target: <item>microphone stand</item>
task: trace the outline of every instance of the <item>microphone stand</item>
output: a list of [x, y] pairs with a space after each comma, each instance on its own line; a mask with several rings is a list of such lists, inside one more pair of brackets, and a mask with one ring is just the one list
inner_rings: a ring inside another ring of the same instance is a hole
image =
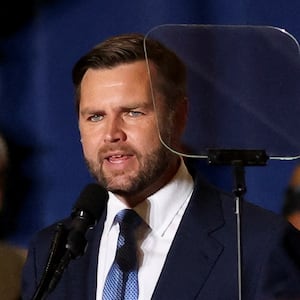
[[237, 261], [238, 287], [238, 300], [242, 300], [242, 245], [241, 222], [241, 205], [245, 194], [247, 190], [245, 180], [245, 166], [265, 166], [267, 161], [269, 157], [264, 150], [255, 150], [217, 149], [208, 149], [208, 160], [209, 164], [220, 165], [229, 165], [233, 167], [233, 171], [234, 181], [235, 185], [233, 189], [233, 193], [235, 198], [235, 211], [236, 217], [237, 239]]
[[50, 251], [46, 265], [43, 274], [35, 292], [33, 296], [32, 300], [45, 300], [49, 292], [49, 285], [52, 279], [53, 275], [62, 256], [65, 250], [65, 246], [67, 235], [67, 231], [62, 223], [57, 223], [56, 230], [52, 242], [50, 249]]
[[[67, 267], [71, 260], [81, 256], [83, 255], [86, 249], [87, 245], [87, 240], [85, 237], [84, 232], [80, 231], [73, 231], [71, 230], [68, 235], [67, 240], [67, 242], [65, 246], [65, 252], [58, 263], [54, 269], [54, 272], [52, 273], [52, 277], [49, 281], [47, 292], [47, 294], [48, 294], [54, 290], [57, 284], [60, 280], [64, 271]], [[87, 227], [91, 228], [90, 226]]]
[[[32, 300], [45, 300], [50, 293], [54, 290], [57, 284], [61, 278], [64, 271], [70, 262], [71, 260], [83, 255], [86, 249], [87, 245], [87, 240], [85, 237], [85, 231], [75, 230], [67, 230], [62, 223], [58, 223], [54, 237], [51, 245], [50, 252], [46, 266], [43, 275], [35, 293]], [[86, 222], [84, 229], [92, 228], [90, 222]]]

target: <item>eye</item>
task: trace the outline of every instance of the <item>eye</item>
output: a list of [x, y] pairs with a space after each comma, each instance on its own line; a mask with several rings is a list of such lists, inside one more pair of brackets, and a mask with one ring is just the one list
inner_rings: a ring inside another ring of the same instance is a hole
[[103, 115], [99, 114], [95, 114], [88, 117], [89, 122], [90, 121], [93, 122], [97, 122], [102, 120], [103, 119]]
[[139, 111], [132, 110], [128, 112], [128, 115], [131, 117], [138, 117], [142, 115], [143, 115], [145, 114]]

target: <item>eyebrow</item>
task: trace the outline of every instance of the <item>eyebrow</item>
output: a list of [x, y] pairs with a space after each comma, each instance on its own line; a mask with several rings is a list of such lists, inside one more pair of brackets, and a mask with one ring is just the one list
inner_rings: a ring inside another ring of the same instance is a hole
[[[126, 110], [143, 108], [146, 109], [153, 109], [154, 106], [152, 101], [148, 102], [147, 102], [143, 100], [139, 101], [135, 101], [126, 105], [122, 105], [118, 106], [118, 109], [126, 111]], [[79, 113], [82, 115], [90, 114], [97, 113], [95, 112], [101, 113], [105, 112], [105, 109], [100, 108], [96, 107], [95, 108], [91, 107], [86, 107], [81, 110], [80, 108]]]

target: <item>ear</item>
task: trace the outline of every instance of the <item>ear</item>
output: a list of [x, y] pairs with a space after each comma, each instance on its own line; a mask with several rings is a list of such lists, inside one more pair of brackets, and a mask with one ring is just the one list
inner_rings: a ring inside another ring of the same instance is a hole
[[186, 96], [183, 100], [178, 103], [178, 105], [176, 115], [176, 120], [178, 120], [177, 129], [178, 130], [177, 133], [178, 134], [181, 136], [182, 136], [186, 127], [188, 116], [188, 112], [189, 106], [188, 99]]
[[[0, 212], [2, 210], [3, 202], [4, 195], [2, 194], [4, 194], [2, 189], [0, 189]], [[2, 188], [1, 186], [0, 188]]]
[[188, 100], [186, 97], [180, 101], [178, 101], [176, 109], [174, 112], [173, 117], [172, 124], [172, 130], [171, 147], [177, 151], [181, 152], [183, 147], [182, 142], [182, 136], [184, 133], [186, 127], [188, 116]]

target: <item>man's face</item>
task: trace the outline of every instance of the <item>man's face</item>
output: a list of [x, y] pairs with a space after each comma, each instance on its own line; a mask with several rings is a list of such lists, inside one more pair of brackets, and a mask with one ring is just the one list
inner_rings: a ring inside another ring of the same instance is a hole
[[81, 84], [81, 97], [79, 109], [79, 127], [81, 135], [84, 155], [91, 172], [104, 187], [122, 197], [146, 196], [154, 192], [169, 180], [174, 174], [177, 161], [176, 156], [162, 146], [160, 142], [157, 127], [156, 115], [151, 97], [149, 81], [146, 65], [144, 61], [121, 65], [111, 69], [89, 70], [85, 74]]

